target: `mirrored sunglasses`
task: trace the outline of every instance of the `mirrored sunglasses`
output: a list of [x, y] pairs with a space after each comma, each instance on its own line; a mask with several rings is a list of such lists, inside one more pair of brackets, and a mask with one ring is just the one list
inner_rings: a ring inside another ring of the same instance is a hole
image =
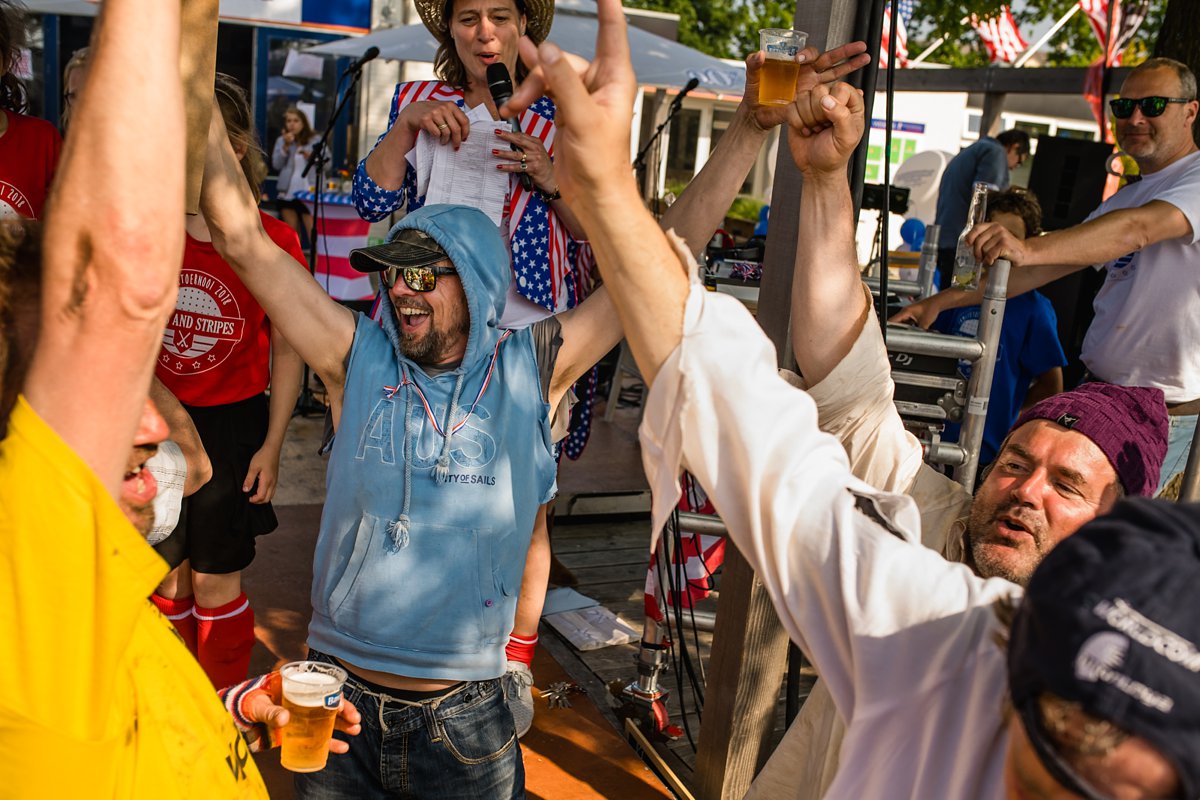
[[1163, 114], [1169, 104], [1176, 103], [1182, 104], [1192, 102], [1191, 98], [1176, 98], [1160, 96], [1149, 96], [1141, 98], [1117, 98], [1109, 101], [1110, 108], [1114, 116], [1118, 119], [1126, 119], [1132, 116], [1135, 107], [1140, 109], [1144, 117], [1157, 117]]
[[424, 266], [425, 267], [391, 267], [381, 271], [381, 281], [385, 287], [390, 290], [395, 284], [398, 277], [402, 278], [406, 286], [416, 292], [429, 292], [435, 290], [438, 276], [455, 275], [457, 270], [447, 267]]

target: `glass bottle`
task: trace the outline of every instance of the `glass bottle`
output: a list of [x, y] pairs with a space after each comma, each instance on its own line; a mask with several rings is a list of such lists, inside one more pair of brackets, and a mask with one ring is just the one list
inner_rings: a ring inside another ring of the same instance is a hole
[[974, 256], [973, 248], [966, 241], [967, 233], [976, 225], [985, 221], [986, 215], [988, 184], [984, 182], [975, 182], [973, 186], [970, 206], [965, 227], [958, 238], [953, 278], [953, 287], [968, 291], [974, 291], [979, 287], [981, 270]]

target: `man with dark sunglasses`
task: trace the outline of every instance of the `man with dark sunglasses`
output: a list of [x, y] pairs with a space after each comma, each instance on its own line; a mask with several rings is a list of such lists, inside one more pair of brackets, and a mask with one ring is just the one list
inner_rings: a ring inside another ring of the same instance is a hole
[[[1082, 359], [1092, 378], [1126, 386], [1157, 387], [1164, 392], [1170, 416], [1170, 443], [1160, 476], [1159, 488], [1185, 467], [1200, 408], [1200, 276], [1200, 154], [1191, 131], [1199, 109], [1196, 78], [1186, 65], [1172, 59], [1153, 58], [1134, 69], [1121, 88], [1121, 96], [1111, 102], [1119, 148], [1138, 163], [1140, 179], [1127, 185], [1099, 206], [1081, 225], [1021, 241], [997, 224], [978, 225], [968, 238], [985, 265], [1004, 257], [1013, 263], [1008, 292], [1013, 297], [1089, 266], [1107, 269], [1106, 280], [1093, 302], [1096, 314], [1083, 342]], [[980, 294], [949, 290], [907, 308], [897, 319], [910, 320], [927, 327], [942, 310], [979, 303]]]

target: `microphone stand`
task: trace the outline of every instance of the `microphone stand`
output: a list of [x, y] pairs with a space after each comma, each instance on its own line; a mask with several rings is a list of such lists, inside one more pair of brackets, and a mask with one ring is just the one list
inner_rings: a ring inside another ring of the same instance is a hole
[[[309, 237], [309, 269], [314, 278], [318, 260], [318, 232], [321, 220], [322, 204], [322, 193], [324, 189], [325, 169], [330, 159], [326, 154], [328, 143], [338, 120], [361, 79], [362, 71], [361, 66], [357, 69], [351, 69], [351, 83], [340, 99], [320, 139], [313, 149], [302, 173], [302, 177], [306, 177], [315, 167], [315, 189], [313, 203], [313, 222]], [[310, 386], [310, 366], [305, 361], [302, 389], [294, 414], [306, 417], [316, 414], [324, 414], [327, 408], [326, 404], [317, 401]]]
[[[638, 172], [646, 168], [646, 157], [651, 148], [658, 144], [662, 133], [682, 107], [683, 94], [678, 94], [672, 102], [666, 117], [658, 126], [650, 138], [638, 153], [633, 164], [634, 171]], [[660, 196], [655, 190], [653, 200], [654, 214], [656, 218], [661, 216], [660, 209]], [[655, 178], [653, 185], [658, 186]], [[658, 163], [657, 157], [654, 162]]]

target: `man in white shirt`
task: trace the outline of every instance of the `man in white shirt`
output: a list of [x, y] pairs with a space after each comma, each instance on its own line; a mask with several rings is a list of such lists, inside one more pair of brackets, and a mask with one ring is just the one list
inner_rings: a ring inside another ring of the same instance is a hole
[[[640, 202], [631, 177], [610, 167], [625, 159], [635, 84], [618, 0], [600, 0], [597, 60], [590, 66], [567, 59], [554, 45], [522, 43], [523, 57], [537, 68], [502, 114], [508, 116], [549, 89], [561, 112], [558, 144], [563, 193], [589, 234], [633, 352], [651, 391], [641, 432], [644, 461], [654, 494], [653, 521], [657, 529], [675, 505], [681, 464], [697, 477], [765, 586], [788, 633], [814, 659], [849, 727], [842, 770], [828, 796], [842, 798], [992, 798], [1105, 791], [1135, 798], [1200, 793], [1200, 743], [1189, 721], [1200, 708], [1195, 674], [1110, 618], [1095, 622], [1083, 612], [1079, 597], [1109, 598], [1107, 576], [1148, 563], [1121, 552], [1111, 564], [1085, 560], [1070, 581], [1075, 597], [1054, 598], [1073, 617], [1049, 632], [1038, 626], [1059, 578], [1031, 583], [1033, 602], [1018, 609], [1012, 650], [1016, 716], [1004, 713], [1008, 667], [996, 640], [1022, 589], [1004, 580], [983, 580], [918, 543], [920, 522], [911, 498], [878, 491], [852, 476], [845, 448], [833, 437], [818, 431], [815, 404], [776, 375], [774, 351], [739, 303], [704, 291], [684, 250], [672, 248]], [[805, 176], [804, 203], [821, 200], [836, 228], [814, 230], [814, 249], [853, 252], [846, 164], [863, 131], [863, 104], [856, 91], [843, 84], [817, 87], [797, 99], [789, 143]], [[1171, 575], [1173, 590], [1195, 594], [1197, 525], [1168, 505], [1158, 517], [1131, 503], [1124, 519], [1155, 547], [1152, 560]], [[1144, 602], [1157, 588], [1129, 586], [1129, 606], [1185, 632], [1171, 641], [1200, 633], [1191, 614], [1163, 616]], [[1113, 699], [1131, 680], [1154, 692], [1155, 713], [1124, 713]], [[1112, 540], [1112, 525], [1068, 539], [1050, 559], [1061, 562]], [[1083, 641], [1074, 649], [1090, 671], [1071, 680], [1071, 661], [1060, 650]], [[1116, 544], [1137, 546], [1137, 536], [1120, 535]], [[641, 243], [635, 254], [623, 246], [631, 238]]]
[[[979, 225], [968, 238], [985, 265], [1001, 257], [1014, 265], [1008, 286], [1011, 297], [1090, 266], [1107, 269], [1107, 278], [1094, 301], [1095, 317], [1086, 335], [1081, 357], [1094, 379], [1127, 386], [1148, 386], [1163, 389], [1171, 418], [1169, 450], [1160, 475], [1159, 487], [1185, 467], [1200, 408], [1200, 266], [1200, 154], [1191, 131], [1199, 109], [1196, 78], [1186, 65], [1172, 59], [1154, 58], [1135, 68], [1121, 88], [1121, 96], [1111, 102], [1119, 147], [1137, 162], [1141, 176], [1098, 207], [1081, 225], [1022, 241], [996, 224]], [[927, 327], [941, 310], [978, 303], [980, 294], [950, 290], [909, 307], [896, 318], [909, 319]]]

